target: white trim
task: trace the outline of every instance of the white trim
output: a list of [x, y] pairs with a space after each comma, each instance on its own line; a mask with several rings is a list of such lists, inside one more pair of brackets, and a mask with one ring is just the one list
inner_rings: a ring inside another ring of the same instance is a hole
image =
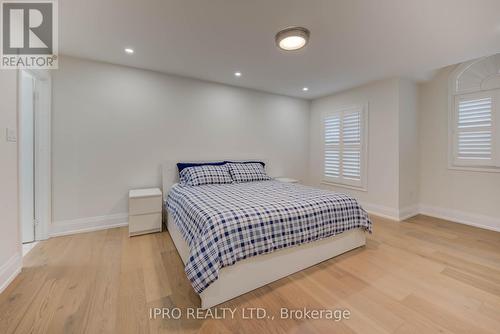
[[[36, 122], [37, 118], [36, 91], [35, 81], [38, 79], [32, 71], [24, 70], [19, 70], [17, 83], [18, 91], [18, 143], [17, 147], [18, 153], [18, 190], [18, 220], [21, 242], [30, 242], [36, 240], [35, 231], [36, 204], [31, 201], [35, 201], [35, 181], [36, 183], [35, 170], [36, 159], [35, 157], [37, 148], [35, 145], [31, 145], [37, 141], [36, 134]], [[25, 111], [25, 103], [24, 96], [28, 92], [24, 92], [25, 88], [24, 82], [30, 81], [31, 98], [29, 105], [30, 115], [32, 128], [26, 130], [24, 119], [26, 118]], [[32, 165], [27, 167], [22, 158], [27, 154], [32, 155]], [[29, 209], [25, 205], [25, 200], [26, 196], [30, 198]], [[24, 226], [25, 218], [31, 222], [29, 228]], [[27, 135], [33, 136], [29, 143], [24, 140]], [[26, 145], [31, 146], [32, 152], [26, 152]], [[28, 194], [24, 193], [27, 185], [30, 189]], [[29, 168], [29, 173], [22, 169], [25, 167]], [[30, 230], [29, 236], [24, 234], [28, 229]], [[27, 181], [25, 178], [27, 173], [30, 175]], [[28, 216], [26, 211], [29, 211], [29, 218]], [[32, 234], [33, 240], [30, 239]]]
[[368, 212], [370, 214], [396, 221], [399, 221], [399, 213], [397, 209], [390, 207], [374, 204], [364, 202], [360, 202], [362, 208]]
[[7, 287], [17, 276], [21, 272], [22, 268], [22, 255], [19, 253], [15, 253], [12, 257], [8, 259], [6, 263], [3, 264], [0, 268], [0, 293], [2, 293]]
[[[35, 101], [36, 106], [34, 111], [36, 115], [35, 120], [35, 145], [34, 149], [35, 157], [35, 176], [34, 180], [35, 184], [35, 214], [36, 218], [35, 231], [35, 240], [43, 240], [49, 238], [49, 228], [51, 221], [51, 200], [52, 196], [51, 191], [51, 98], [52, 95], [51, 90], [52, 85], [50, 71], [46, 70], [29, 70], [18, 71], [18, 115], [22, 113], [21, 109], [20, 94], [22, 81], [21, 79], [22, 71], [29, 73], [37, 81], [34, 90], [36, 97]], [[20, 186], [22, 172], [20, 174], [21, 162], [18, 160], [19, 177], [18, 182]], [[18, 144], [18, 159], [20, 159], [21, 155], [22, 146]], [[21, 133], [20, 122], [18, 122], [19, 129], [18, 133]], [[19, 206], [19, 210], [23, 209]]]
[[494, 173], [498, 173], [500, 172], [500, 168], [490, 167], [472, 167], [462, 166], [452, 165], [447, 167], [450, 170], [460, 171], [471, 172], [477, 172]]
[[50, 71], [35, 71], [38, 79], [37, 83], [41, 83], [41, 87], [36, 88], [38, 96], [37, 107], [38, 105], [36, 124], [36, 136], [35, 167], [35, 189], [36, 215], [35, 240], [46, 240], [49, 236], [49, 230], [52, 220], [52, 183], [51, 178], [52, 174], [51, 167], [51, 112], [52, 84]]
[[364, 210], [365, 210], [370, 214], [399, 222], [403, 221], [419, 214], [419, 206], [417, 205], [408, 206], [404, 208], [399, 209], [399, 210], [391, 207], [375, 204], [363, 202], [359, 202]]
[[[456, 95], [453, 102], [454, 102], [452, 120], [453, 124], [452, 129], [453, 142], [452, 149], [453, 160], [452, 163], [454, 167], [479, 168], [497, 169], [500, 173], [500, 168], [498, 168], [498, 163], [497, 152], [495, 152], [496, 144], [496, 137], [495, 132], [497, 125], [497, 120], [498, 100], [498, 91], [488, 92], [481, 91], [472, 93]], [[489, 165], [485, 160], [468, 158], [459, 159], [459, 135], [462, 133], [468, 133], [471, 131], [491, 131], [491, 145], [493, 149], [491, 153], [491, 157], [488, 161]], [[490, 126], [475, 126], [471, 128], [461, 129], [458, 127], [458, 123], [460, 104], [463, 101], [467, 102], [480, 100], [484, 100], [488, 98], [491, 102], [491, 115], [492, 121]]]
[[[474, 65], [483, 61], [491, 57], [495, 57], [498, 55], [492, 55], [465, 62], [456, 66], [450, 74], [448, 78], [448, 151], [447, 155], [448, 159], [448, 169], [451, 170], [496, 173], [500, 172], [500, 167], [498, 165], [500, 161], [500, 137], [496, 138], [496, 133], [498, 129], [500, 121], [498, 118], [500, 113], [500, 109], [494, 101], [492, 111], [493, 124], [492, 135], [492, 147], [494, 151], [492, 155], [492, 161], [496, 166], [482, 166], [476, 163], [476, 166], [472, 163], [461, 164], [457, 163], [456, 156], [456, 120], [457, 108], [456, 99], [461, 96], [473, 94], [480, 94], [487, 93], [496, 100], [500, 98], [499, 88], [494, 88], [484, 89], [480, 86], [475, 88], [458, 91], [457, 81], [464, 72], [468, 70]], [[499, 75], [496, 72], [493, 76]]]
[[[454, 70], [450, 73], [448, 87], [449, 93], [452, 95], [457, 95], [471, 93], [481, 91], [485, 91], [500, 88], [496, 86], [492, 88], [483, 87], [483, 84], [486, 79], [498, 76], [500, 73], [496, 72], [485, 75], [479, 73], [475, 73], [476, 75], [475, 80], [479, 79], [481, 80], [478, 86], [472, 88], [459, 90], [457, 84], [461, 76], [473, 66], [486, 60], [499, 57], [498, 52], [497, 54], [486, 56], [469, 61], [463, 63], [456, 66]], [[497, 62], [494, 59], [493, 62]]]
[[457, 83], [457, 79], [467, 70], [472, 66], [475, 64], [484, 60], [489, 57], [483, 57], [476, 59], [457, 65], [455, 69], [451, 72], [448, 80], [449, 82], [448, 86], [449, 94], [450, 95], [454, 95], [473, 92], [478, 90], [473, 89], [458, 91]]
[[320, 183], [327, 186], [344, 188], [349, 189], [366, 192], [368, 191], [366, 188], [365, 186], [365, 188], [354, 186], [338, 183], [331, 181], [324, 181], [324, 180]]
[[[386, 206], [364, 202], [360, 202], [361, 206], [369, 213], [380, 217], [400, 222], [419, 214], [422, 214], [476, 227], [500, 232], [500, 219], [494, 217], [438, 207], [423, 204], [410, 206], [404, 208], [398, 209]], [[100, 230], [119, 227], [128, 226], [128, 214], [125, 213], [111, 215], [83, 218], [73, 220], [59, 221], [52, 224], [50, 231], [50, 237], [54, 237], [95, 231]]]
[[22, 244], [22, 253], [23, 259], [38, 243], [37, 241], [33, 241], [35, 242], [27, 243]]
[[399, 221], [403, 221], [419, 214], [419, 205], [415, 205], [417, 204], [409, 206], [399, 209]]
[[54, 237], [79, 233], [83, 233], [106, 229], [119, 227], [128, 226], [128, 213], [122, 213], [118, 214], [83, 218], [54, 222], [51, 227], [50, 232], [50, 237]]
[[476, 227], [490, 230], [500, 232], [500, 219], [496, 217], [489, 216], [461, 211], [422, 204], [419, 207], [419, 213], [430, 216], [438, 218], [447, 220], [458, 223]]
[[399, 210], [389, 207], [370, 203], [360, 202], [361, 206], [370, 214], [384, 218], [400, 222], [419, 214], [427, 215], [433, 217], [447, 220], [453, 222], [467, 225], [479, 228], [500, 232], [500, 218], [473, 213], [422, 204], [405, 207]]

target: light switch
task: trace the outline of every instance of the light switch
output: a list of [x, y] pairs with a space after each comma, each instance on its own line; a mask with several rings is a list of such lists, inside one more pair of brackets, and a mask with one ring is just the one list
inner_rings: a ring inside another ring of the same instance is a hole
[[7, 142], [17, 142], [17, 133], [16, 129], [10, 128], [6, 128], [6, 136]]

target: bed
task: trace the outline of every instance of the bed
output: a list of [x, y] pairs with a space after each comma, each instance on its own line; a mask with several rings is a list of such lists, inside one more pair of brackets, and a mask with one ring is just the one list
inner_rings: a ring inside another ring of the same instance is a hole
[[371, 223], [366, 213], [353, 198], [347, 195], [295, 184], [280, 182], [274, 180], [227, 184], [212, 184], [193, 187], [176, 183], [175, 166], [168, 165], [163, 168], [163, 183], [168, 230], [185, 266], [185, 272], [194, 289], [200, 296], [202, 309], [206, 309], [335, 256], [365, 245], [365, 231], [371, 231]]

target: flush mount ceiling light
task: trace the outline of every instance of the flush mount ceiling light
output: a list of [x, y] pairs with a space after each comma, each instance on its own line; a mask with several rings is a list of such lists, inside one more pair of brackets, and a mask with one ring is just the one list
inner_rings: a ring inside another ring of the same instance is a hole
[[236, 72], [235, 71], [234, 76], [238, 77], [241, 77], [242, 73], [240, 72]]
[[282, 30], [277, 33], [275, 38], [276, 46], [283, 50], [287, 51], [291, 51], [298, 50], [304, 47], [308, 42], [310, 34], [309, 30], [305, 28], [301, 27], [290, 27]]
[[302, 89], [303, 91], [307, 91], [310, 89], [307, 87], [303, 87]]
[[135, 51], [131, 48], [125, 48], [124, 51], [128, 54], [133, 54], [134, 52]]

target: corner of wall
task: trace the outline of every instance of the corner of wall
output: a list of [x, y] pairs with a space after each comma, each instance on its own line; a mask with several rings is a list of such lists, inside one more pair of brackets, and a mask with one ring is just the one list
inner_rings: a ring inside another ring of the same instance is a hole
[[419, 111], [418, 104], [418, 90], [416, 82], [410, 79], [400, 78], [398, 82], [398, 174], [398, 220], [404, 220], [418, 214], [419, 190], [419, 145], [418, 116]]
[[[18, 146], [17, 141], [7, 141], [5, 137], [0, 137], [0, 163], [2, 166], [2, 172], [0, 175], [0, 182], [2, 186], [0, 189], [0, 202], [2, 202], [1, 210], [0, 214], [2, 222], [2, 229], [0, 235], [0, 292], [4, 290], [8, 285], [17, 275], [21, 271], [22, 265], [22, 252], [19, 221], [18, 190]], [[7, 127], [11, 129], [18, 129], [18, 71], [0, 71], [0, 89], [3, 95], [0, 101], [0, 122], [3, 127]]]
[[17, 276], [21, 272], [22, 268], [22, 250], [12, 255], [0, 268], [0, 293], [2, 293], [8, 286]]

